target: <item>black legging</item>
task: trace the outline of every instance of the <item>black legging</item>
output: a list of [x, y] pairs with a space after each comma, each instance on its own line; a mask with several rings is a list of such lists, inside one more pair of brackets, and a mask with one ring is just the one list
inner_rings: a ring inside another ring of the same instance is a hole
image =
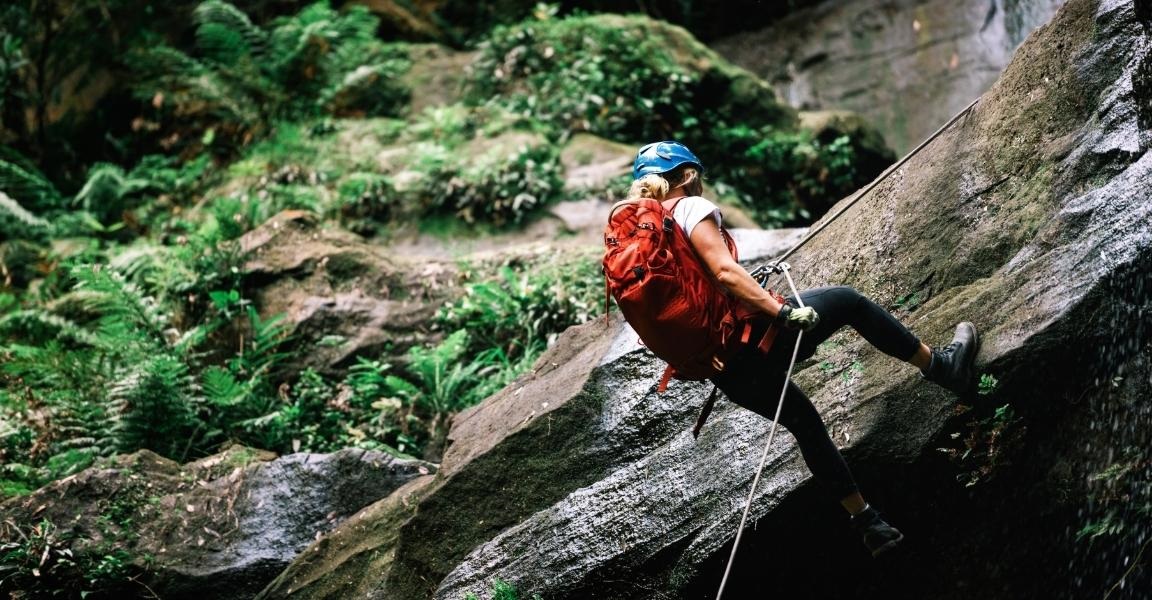
[[[914, 356], [920, 345], [920, 340], [885, 310], [850, 287], [836, 286], [811, 289], [800, 292], [804, 304], [813, 308], [820, 317], [819, 326], [803, 335], [797, 360], [804, 360], [814, 355], [818, 346], [845, 325], [851, 326], [876, 348], [889, 355], [905, 361]], [[784, 330], [778, 336], [766, 356], [753, 349], [747, 349], [729, 360], [724, 371], [712, 380], [730, 400], [769, 419], [774, 418], [780, 390], [796, 339], [796, 332]], [[795, 436], [804, 459], [816, 480], [840, 500], [858, 490], [847, 464], [831, 439], [818, 412], [810, 400], [794, 383], [790, 383], [779, 422]], [[759, 334], [767, 324], [766, 320], [757, 327]], [[789, 303], [796, 307], [795, 301], [789, 297]]]

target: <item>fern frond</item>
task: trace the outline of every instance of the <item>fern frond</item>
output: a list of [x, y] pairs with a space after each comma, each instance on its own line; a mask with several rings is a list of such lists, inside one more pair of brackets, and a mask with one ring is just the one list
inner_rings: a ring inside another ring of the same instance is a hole
[[152, 271], [162, 268], [173, 259], [172, 254], [169, 247], [147, 243], [138, 243], [123, 250], [109, 259], [109, 266], [116, 271], [124, 274], [127, 279], [136, 283], [148, 281], [148, 276]]
[[274, 371], [290, 354], [276, 351], [288, 338], [291, 325], [284, 320], [284, 315], [280, 314], [262, 320], [255, 308], [249, 305], [247, 311], [251, 329], [251, 338], [247, 348], [232, 361], [233, 370], [253, 378], [262, 378]]
[[105, 163], [96, 163], [89, 170], [85, 184], [72, 201], [74, 205], [82, 206], [86, 210], [99, 214], [111, 212], [118, 212], [121, 208], [125, 197], [149, 188], [152, 183], [144, 179], [128, 177], [123, 169], [116, 165]]
[[16, 201], [2, 191], [0, 191], [0, 215], [6, 214], [27, 225], [33, 227], [44, 228], [48, 227], [49, 223], [33, 214], [25, 209]]
[[231, 4], [218, 0], [208, 0], [197, 7], [194, 12], [194, 17], [198, 25], [196, 36], [197, 47], [207, 59], [222, 65], [231, 65], [243, 58], [252, 58], [260, 56], [264, 52], [267, 41], [267, 34], [258, 27], [254, 25], [246, 14]]
[[61, 207], [64, 203], [63, 198], [53, 184], [41, 173], [8, 161], [0, 160], [0, 191], [18, 199], [24, 206], [36, 211]]
[[229, 370], [216, 366], [205, 369], [201, 374], [201, 389], [204, 394], [204, 398], [210, 405], [218, 407], [231, 407], [241, 403], [248, 391], [246, 387], [237, 381], [235, 377]]
[[99, 320], [98, 333], [106, 345], [113, 348], [120, 347], [124, 349], [138, 348], [147, 354], [150, 349], [166, 348], [164, 331], [168, 328], [168, 316], [155, 298], [146, 294], [136, 285], [126, 280], [123, 275], [110, 269], [87, 265], [80, 265], [70, 270], [71, 275], [77, 282], [74, 290], [94, 293], [90, 300], [102, 313]]
[[335, 21], [334, 28], [342, 42], [376, 40], [376, 33], [379, 29], [380, 19], [365, 5], [350, 5]]
[[189, 400], [189, 392], [192, 387], [187, 365], [173, 356], [161, 354], [128, 368], [109, 388], [109, 399], [114, 407], [112, 429], [117, 448], [120, 452], [130, 452], [146, 448], [168, 457], [178, 458], [187, 441], [187, 436], [195, 423]]
[[171, 47], [162, 45], [134, 49], [125, 56], [125, 62], [137, 80], [134, 86], [138, 97], [149, 100], [158, 92], [166, 92], [164, 82], [191, 80], [209, 71], [205, 65], [181, 51]]
[[11, 335], [14, 331], [36, 334], [45, 329], [54, 332], [56, 339], [68, 340], [99, 348], [104, 347], [104, 340], [76, 323], [63, 317], [42, 310], [32, 309], [26, 309], [12, 312], [0, 317], [0, 333]]

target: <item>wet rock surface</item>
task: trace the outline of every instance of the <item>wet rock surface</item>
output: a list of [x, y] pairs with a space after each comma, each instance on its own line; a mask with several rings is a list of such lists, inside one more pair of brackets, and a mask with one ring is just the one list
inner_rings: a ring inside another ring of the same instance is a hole
[[164, 598], [248, 599], [261, 589], [311, 542], [369, 504], [386, 497], [412, 479], [434, 472], [435, 466], [422, 461], [398, 459], [383, 453], [349, 449], [331, 454], [295, 454], [277, 458], [274, 454], [236, 446], [225, 452], [183, 466], [145, 450], [119, 458], [110, 464], [94, 467], [50, 485], [26, 497], [11, 499], [0, 506], [0, 514], [11, 521], [26, 523], [45, 518], [90, 541], [87, 547], [99, 548], [102, 539], [112, 534], [134, 542], [129, 549], [135, 557], [150, 557], [148, 586]]
[[728, 59], [770, 81], [784, 100], [801, 109], [845, 109], [858, 112], [883, 131], [887, 142], [901, 154], [911, 149], [994, 83], [1016, 48], [1034, 28], [1047, 22], [1064, 0], [859, 0], [848, 2], [825, 2], [798, 11], [762, 30], [739, 34], [716, 41], [713, 46]]
[[[1145, 194], [1152, 173], [1143, 78], [1150, 48], [1146, 2], [1074, 0], [1022, 47], [1002, 76], [971, 113], [791, 258], [800, 287], [848, 283], [891, 309], [929, 343], [946, 343], [957, 320], [974, 320], [983, 335], [977, 367], [1000, 381], [990, 398], [964, 398], [970, 417], [957, 417], [955, 398], [846, 332], [798, 369], [797, 381], [812, 396], [870, 498], [909, 533], [911, 554], [891, 568], [871, 562], [833, 501], [817, 492], [789, 434], [779, 437], [752, 507], [753, 523], [729, 588], [732, 598], [765, 595], [860, 598], [1081, 597], [1101, 595], [1128, 553], [1076, 580], [1067, 567], [1076, 556], [1077, 507], [1086, 503], [1084, 469], [1099, 466], [1099, 455], [1086, 467], [1073, 423], [1091, 416], [1077, 398], [1113, 399], [1091, 382], [1117, 367], [1145, 375], [1136, 356], [1152, 337], [1147, 315], [1152, 305], [1152, 207]], [[688, 432], [708, 388], [705, 384], [675, 383], [665, 395], [651, 392], [664, 366], [636, 344], [635, 334], [617, 319], [572, 329], [519, 381], [456, 419], [440, 472], [415, 489], [377, 504], [308, 550], [260, 597], [322, 598], [337, 588], [347, 597], [456, 599], [471, 591], [484, 595], [496, 577], [548, 598], [713, 597], [769, 423], [722, 400], [697, 442]], [[981, 435], [981, 421], [994, 416], [988, 403], [1011, 405], [1024, 422], [1017, 445], [986, 455], [984, 465], [948, 459], [949, 444]], [[1110, 403], [1148, 421], [1138, 398]]]

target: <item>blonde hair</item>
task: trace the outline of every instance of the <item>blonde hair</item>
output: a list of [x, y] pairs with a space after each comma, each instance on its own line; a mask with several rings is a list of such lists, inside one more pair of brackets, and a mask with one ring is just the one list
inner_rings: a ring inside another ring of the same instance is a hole
[[[691, 166], [683, 166], [664, 174], [647, 174], [632, 183], [628, 193], [627, 199], [650, 198], [657, 200], [663, 200], [673, 188], [685, 187], [686, 195], [700, 195], [703, 191], [703, 187], [698, 170]], [[670, 182], [676, 181], [675, 186]]]

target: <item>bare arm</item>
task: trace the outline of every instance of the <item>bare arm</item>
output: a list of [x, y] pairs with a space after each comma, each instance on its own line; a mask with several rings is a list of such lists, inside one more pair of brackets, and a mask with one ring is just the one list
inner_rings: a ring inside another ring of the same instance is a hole
[[689, 239], [702, 260], [721, 285], [746, 304], [774, 317], [778, 314], [782, 305], [777, 301], [753, 279], [741, 265], [733, 259], [715, 221], [711, 219], [703, 219], [693, 229]]

